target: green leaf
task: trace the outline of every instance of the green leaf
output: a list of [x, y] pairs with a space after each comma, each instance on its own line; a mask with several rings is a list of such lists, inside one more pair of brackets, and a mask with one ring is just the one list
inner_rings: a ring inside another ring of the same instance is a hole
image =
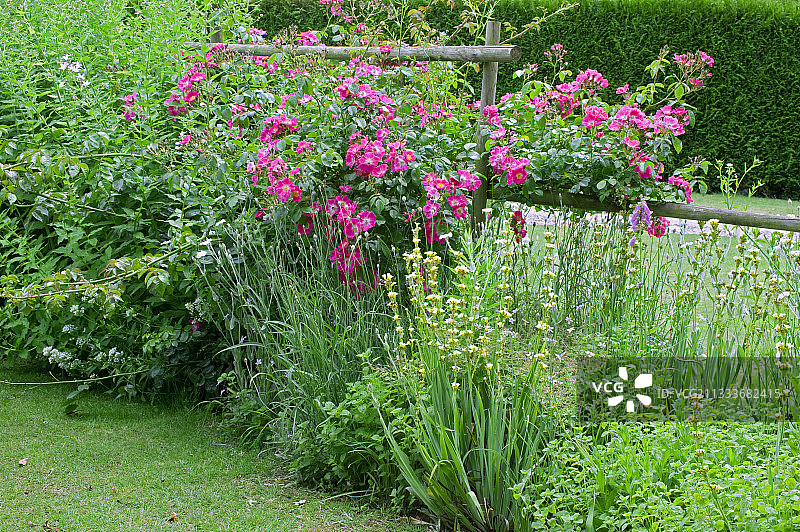
[[337, 167], [342, 165], [343, 161], [340, 155], [336, 151], [330, 150], [321, 155], [321, 162], [324, 166], [329, 167]]

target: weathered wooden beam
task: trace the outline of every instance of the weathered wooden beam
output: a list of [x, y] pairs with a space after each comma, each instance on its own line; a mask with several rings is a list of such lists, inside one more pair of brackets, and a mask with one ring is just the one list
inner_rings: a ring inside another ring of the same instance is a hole
[[665, 203], [650, 206], [653, 213], [659, 216], [703, 221], [713, 219], [717, 219], [722, 223], [740, 226], [761, 228], [793, 232], [800, 232], [800, 218], [793, 217], [732, 210], [691, 205], [691, 204]]
[[[752, 227], [794, 232], [800, 232], [800, 218], [723, 209], [674, 203], [649, 204], [654, 215], [682, 219], [702, 221], [717, 219], [721, 223], [746, 227]], [[538, 205], [561, 206], [593, 211], [618, 212], [626, 209], [622, 206], [604, 203], [595, 198], [563, 192], [544, 192], [542, 196], [524, 197], [517, 195], [502, 195], [501, 199], [530, 205], [534, 204]]]
[[[485, 220], [482, 213], [487, 204], [488, 178], [491, 174], [489, 163], [489, 155], [485, 149], [487, 138], [483, 131], [486, 122], [483, 112], [484, 107], [495, 105], [498, 70], [498, 62], [489, 62], [482, 65], [482, 74], [481, 95], [478, 122], [478, 129], [476, 135], [477, 152], [481, 155], [476, 165], [476, 171], [481, 177], [481, 186], [472, 193], [472, 228], [475, 233], [480, 232], [480, 222]], [[485, 36], [486, 45], [494, 45], [499, 42], [501, 25], [498, 21], [487, 21]]]
[[[405, 47], [393, 46], [391, 51], [382, 54], [379, 47], [352, 47], [275, 45], [267, 44], [225, 44], [225, 49], [232, 52], [263, 56], [270, 56], [276, 53], [289, 53], [298, 55], [323, 54], [327, 59], [338, 60], [348, 60], [357, 55], [371, 55], [382, 58], [397, 60], [442, 61], [454, 61], [480, 63], [514, 62], [520, 60], [522, 53], [520, 48], [514, 45], [472, 46], [419, 46]], [[196, 42], [185, 42], [185, 46], [190, 49], [199, 49], [212, 45]]]

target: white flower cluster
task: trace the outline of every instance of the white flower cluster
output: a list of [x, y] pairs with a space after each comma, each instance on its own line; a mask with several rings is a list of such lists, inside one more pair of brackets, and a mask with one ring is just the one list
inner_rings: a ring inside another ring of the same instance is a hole
[[63, 326], [62, 331], [64, 333], [70, 334], [74, 332], [76, 330], [76, 326], [73, 324], [67, 324]]
[[[85, 74], [81, 71], [85, 70], [83, 66], [79, 61], [73, 61], [69, 55], [66, 55], [61, 58], [60, 70], [70, 71], [76, 74], [76, 78], [82, 87], [90, 86], [90, 82], [85, 79]], [[62, 80], [58, 83], [59, 87], [64, 87], [66, 83], [66, 80]]]
[[198, 298], [191, 303], [186, 303], [185, 307], [189, 312], [192, 319], [199, 321], [204, 321], [208, 314], [207, 309], [205, 302], [202, 298]]
[[123, 362], [125, 357], [124, 352], [116, 347], [112, 347], [108, 352], [101, 352], [97, 354], [94, 358], [96, 361], [108, 366], [112, 366], [119, 367]]
[[50, 363], [55, 365], [68, 372], [74, 372], [82, 368], [83, 364], [81, 360], [77, 359], [71, 354], [67, 352], [61, 351], [52, 346], [46, 346], [42, 352], [42, 356], [46, 358]]
[[79, 73], [83, 68], [80, 62], [76, 61], [72, 61], [70, 55], [66, 55], [61, 58], [62, 61], [60, 65], [60, 70], [68, 70], [72, 72]]

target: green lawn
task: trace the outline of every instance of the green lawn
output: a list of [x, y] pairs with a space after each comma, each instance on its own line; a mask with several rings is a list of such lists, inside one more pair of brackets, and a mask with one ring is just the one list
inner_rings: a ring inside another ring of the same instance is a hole
[[[0, 383], [0, 530], [105, 531], [408, 531], [421, 529], [348, 501], [299, 488], [281, 471], [275, 460], [226, 442], [206, 415], [179, 407], [153, 406], [121, 400], [102, 394], [90, 394], [80, 399], [81, 414], [68, 416], [62, 412], [66, 395], [74, 388], [69, 385], [45, 386], [13, 386]], [[0, 361], [0, 381], [41, 381], [42, 376], [3, 368]]]
[[[746, 196], [737, 196], [732, 199], [732, 207], [736, 210], [746, 210], [750, 212], [779, 215], [785, 215], [792, 214], [800, 216], [800, 201], [796, 201], [791, 204], [787, 200], [779, 199], [756, 197], [749, 198]], [[723, 194], [703, 194], [695, 193], [692, 197], [694, 205], [724, 209], [727, 208]]]

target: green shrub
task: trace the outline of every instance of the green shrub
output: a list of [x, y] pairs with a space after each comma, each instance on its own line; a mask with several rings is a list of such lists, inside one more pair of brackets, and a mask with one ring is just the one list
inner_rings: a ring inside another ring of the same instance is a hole
[[[84, 2], [78, 7], [51, 0], [33, 2], [5, 2], [0, 10], [0, 23], [10, 31], [0, 70], [0, 292], [0, 349], [5, 355], [47, 365], [72, 377], [104, 379], [122, 393], [213, 392], [224, 364], [213, 360], [215, 331], [200, 326], [194, 277], [197, 269], [190, 251], [206, 222], [228, 211], [210, 206], [211, 197], [224, 198], [227, 209], [238, 208], [236, 196], [222, 179], [200, 184], [204, 168], [176, 169], [172, 155], [180, 131], [163, 106], [183, 66], [173, 59], [182, 51], [184, 40], [205, 40], [206, 19], [195, 0], [131, 3], [121, 0]], [[138, 112], [148, 115], [135, 124], [124, 117], [124, 97], [132, 93], [139, 99]]]
[[[381, 416], [386, 420], [395, 439], [408, 455], [415, 457], [415, 429], [411, 412], [401, 383], [390, 376], [366, 369], [362, 379], [349, 385], [345, 399], [337, 404], [326, 402], [323, 407], [328, 416], [316, 431], [309, 431], [299, 440], [296, 462], [297, 472], [301, 479], [348, 491], [359, 490], [380, 498], [389, 498], [396, 506], [405, 506], [411, 502], [411, 494], [406, 490], [400, 469], [394, 459], [390, 443], [381, 424]], [[373, 394], [380, 407], [380, 412], [373, 404]], [[417, 463], [419, 458], [414, 458], [412, 462]]]

